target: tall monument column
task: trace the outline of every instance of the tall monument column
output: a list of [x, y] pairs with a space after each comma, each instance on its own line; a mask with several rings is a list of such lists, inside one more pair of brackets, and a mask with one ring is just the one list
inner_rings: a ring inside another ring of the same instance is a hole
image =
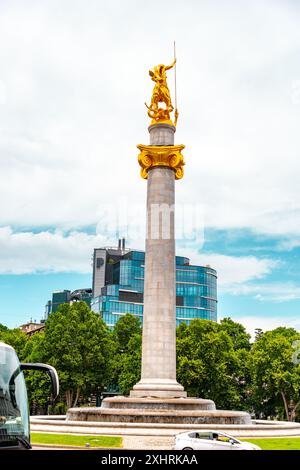
[[[148, 113], [152, 120], [149, 130], [150, 136], [150, 145], [137, 145], [141, 152], [139, 156], [139, 163], [141, 167], [141, 176], [147, 180], [147, 229], [145, 259], [144, 298], [142, 360], [142, 367], [141, 380], [135, 385], [130, 393], [130, 397], [138, 397], [173, 398], [186, 397], [186, 393], [181, 385], [176, 381], [176, 285], [175, 252], [174, 217], [175, 199], [175, 179], [182, 179], [184, 161], [181, 152], [185, 145], [174, 145], [174, 136], [176, 128], [170, 118], [170, 111], [173, 110], [166, 81], [166, 70], [175, 64], [175, 62], [170, 66], [159, 65], [149, 72], [151, 76], [156, 83]], [[164, 102], [167, 108], [158, 108], [158, 102]]]

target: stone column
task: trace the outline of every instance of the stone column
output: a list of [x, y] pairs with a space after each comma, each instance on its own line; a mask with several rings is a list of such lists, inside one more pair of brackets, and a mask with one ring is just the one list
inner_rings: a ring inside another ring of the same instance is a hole
[[[135, 385], [130, 393], [130, 397], [142, 397], [171, 398], [186, 397], [183, 387], [176, 381], [176, 281], [174, 222], [175, 187], [175, 169], [166, 165], [150, 166], [147, 170], [147, 231], [145, 261], [144, 299], [142, 361], [142, 373], [140, 382]], [[149, 130], [150, 134], [150, 151], [160, 146], [173, 148], [175, 127], [164, 124], [151, 126]], [[173, 155], [169, 155], [169, 160]]]

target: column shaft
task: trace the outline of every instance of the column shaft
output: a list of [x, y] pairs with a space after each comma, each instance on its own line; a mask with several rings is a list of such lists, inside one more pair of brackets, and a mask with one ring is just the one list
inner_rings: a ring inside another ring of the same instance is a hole
[[130, 396], [179, 397], [185, 397], [186, 393], [176, 380], [176, 280], [174, 223], [175, 185], [175, 174], [172, 169], [164, 167], [156, 167], [149, 171], [147, 190], [147, 230], [145, 266], [143, 327], [142, 368], [141, 380], [133, 389]]

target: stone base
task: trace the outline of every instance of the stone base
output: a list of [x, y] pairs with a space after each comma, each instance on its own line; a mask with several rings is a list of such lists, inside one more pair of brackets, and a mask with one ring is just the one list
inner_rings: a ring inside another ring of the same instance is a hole
[[68, 410], [66, 419], [69, 421], [87, 421], [100, 422], [123, 423], [157, 423], [180, 424], [218, 424], [241, 425], [247, 425], [251, 424], [251, 419], [249, 413], [234, 411], [216, 410], [214, 402], [209, 400], [185, 398], [171, 399], [164, 399], [113, 397], [104, 399], [101, 408], [72, 408]]
[[157, 390], [153, 391], [145, 390], [134, 390], [130, 392], [130, 398], [167, 398], [186, 398], [188, 394], [184, 391], [176, 391]]
[[152, 379], [147, 381], [142, 380], [136, 384], [130, 392], [130, 398], [159, 398], [163, 399], [182, 398], [187, 398], [187, 392], [185, 392], [183, 386], [176, 381], [165, 381]]
[[212, 400], [195, 398], [168, 399], [170, 398], [163, 399], [147, 398], [136, 398], [120, 396], [113, 397], [109, 397], [104, 399], [102, 403], [102, 408], [117, 409], [160, 410], [174, 410], [172, 411], [181, 410], [216, 410], [215, 404]]

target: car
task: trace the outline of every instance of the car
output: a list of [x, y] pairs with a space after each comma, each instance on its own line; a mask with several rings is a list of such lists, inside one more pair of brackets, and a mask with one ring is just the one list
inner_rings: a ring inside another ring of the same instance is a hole
[[222, 432], [211, 430], [198, 430], [200, 431], [186, 432], [177, 434], [175, 438], [175, 443], [174, 450], [260, 450], [262, 449], [258, 446], [248, 442], [241, 441], [229, 435]]

